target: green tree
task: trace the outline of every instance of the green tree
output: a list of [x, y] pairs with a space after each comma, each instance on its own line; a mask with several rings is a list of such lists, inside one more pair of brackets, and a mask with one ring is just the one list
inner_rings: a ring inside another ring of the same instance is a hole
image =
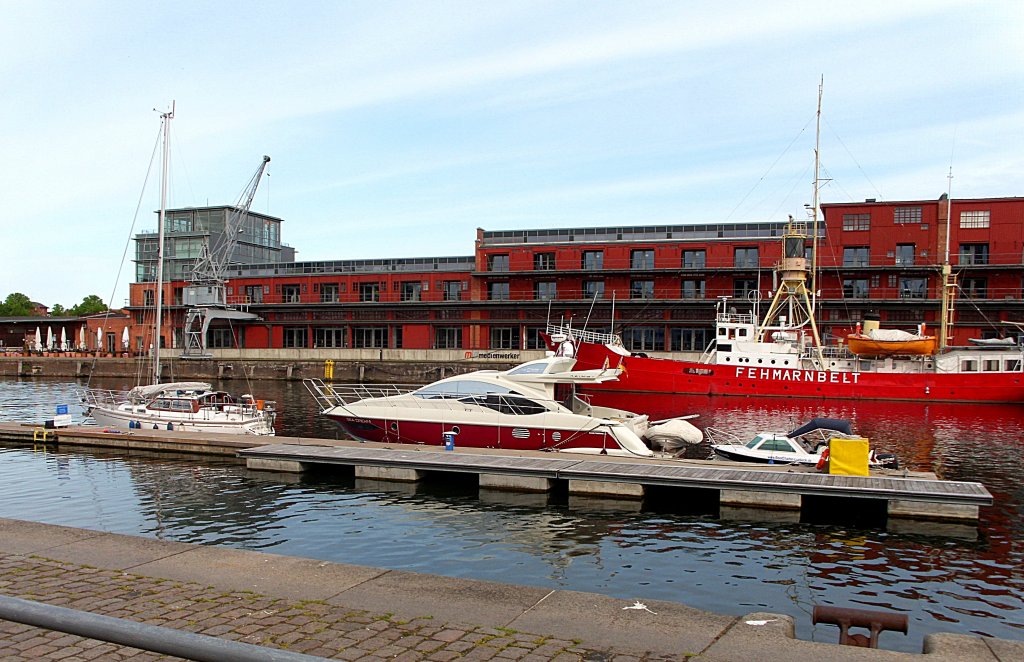
[[0, 316], [13, 317], [19, 317], [32, 316], [34, 308], [29, 297], [21, 293], [11, 293], [6, 298], [3, 303], [0, 303]]
[[50, 308], [50, 316], [64, 316], [68, 313], [60, 303], [54, 304], [52, 308]]
[[80, 316], [88, 315], [107, 311], [108, 308], [99, 296], [94, 294], [87, 296], [77, 305], [69, 309], [68, 313], [73, 315]]

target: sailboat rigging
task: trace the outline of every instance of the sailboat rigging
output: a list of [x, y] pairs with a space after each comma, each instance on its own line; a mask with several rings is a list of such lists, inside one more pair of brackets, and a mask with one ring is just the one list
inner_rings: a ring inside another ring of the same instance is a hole
[[126, 391], [86, 388], [81, 396], [87, 413], [101, 426], [124, 429], [152, 429], [239, 434], [274, 435], [275, 402], [258, 400], [248, 394], [236, 398], [223, 391], [214, 390], [211, 384], [203, 382], [180, 382], [162, 383], [161, 349], [163, 308], [164, 265], [170, 121], [175, 117], [173, 101], [170, 111], [161, 113], [163, 142], [160, 203], [158, 215], [155, 311], [151, 382]]

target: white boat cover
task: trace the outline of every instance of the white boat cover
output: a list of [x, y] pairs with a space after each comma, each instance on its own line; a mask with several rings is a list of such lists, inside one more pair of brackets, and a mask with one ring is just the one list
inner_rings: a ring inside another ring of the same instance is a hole
[[871, 339], [886, 342], [900, 342], [905, 341], [920, 340], [925, 338], [925, 336], [918, 335], [897, 329], [874, 329], [867, 334]]
[[134, 399], [143, 398], [148, 398], [164, 392], [175, 391], [208, 391], [212, 390], [212, 384], [201, 382], [174, 382], [176, 383], [156, 384], [135, 387], [129, 391], [129, 397]]

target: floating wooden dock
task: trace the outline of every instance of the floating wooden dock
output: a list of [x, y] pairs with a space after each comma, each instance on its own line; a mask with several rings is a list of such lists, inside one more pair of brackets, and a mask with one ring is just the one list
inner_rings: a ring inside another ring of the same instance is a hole
[[498, 454], [461, 449], [458, 453], [423, 447], [406, 450], [395, 447], [325, 446], [296, 446], [288, 444], [274, 444], [239, 451], [250, 469], [302, 472], [316, 465], [344, 465], [353, 467], [356, 477], [401, 481], [419, 481], [429, 473], [466, 473], [478, 475], [480, 488], [546, 493], [565, 483], [569, 494], [642, 500], [650, 488], [671, 488], [717, 492], [718, 505], [725, 508], [800, 512], [815, 499], [866, 500], [885, 505], [885, 516], [895, 519], [917, 519], [977, 524], [980, 506], [992, 505], [992, 496], [981, 483], [886, 476], [839, 476], [804, 472], [715, 466], [701, 467], [670, 460], [648, 460], [554, 453], [534, 454]]
[[[317, 467], [343, 467], [357, 478], [412, 483], [447, 474], [474, 475], [481, 490], [542, 493], [566, 493], [571, 497], [611, 498], [623, 505], [652, 499], [667, 504], [701, 503], [722, 517], [761, 520], [837, 523], [849, 514], [865, 513], [883, 521], [889, 530], [975, 536], [981, 506], [990, 506], [994, 498], [980, 482], [944, 481], [907, 473], [864, 477], [827, 475], [786, 467], [665, 459], [624, 458], [582, 454], [459, 448], [451, 452], [435, 446], [408, 446], [294, 437], [271, 438], [239, 435], [198, 434], [159, 430], [112, 432], [91, 425], [54, 429], [0, 422], [0, 441], [24, 445], [107, 448], [126, 452], [143, 451], [216, 455], [243, 458], [250, 469], [299, 473]], [[935, 522], [946, 522], [957, 529], [941, 530]], [[927, 522], [927, 529], [912, 525]]]

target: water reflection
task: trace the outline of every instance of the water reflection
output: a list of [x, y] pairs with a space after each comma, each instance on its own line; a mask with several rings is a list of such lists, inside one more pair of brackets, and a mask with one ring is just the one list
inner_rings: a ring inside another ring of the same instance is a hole
[[[788, 429], [818, 414], [852, 418], [858, 431], [919, 469], [934, 470], [948, 478], [982, 480], [996, 496], [996, 506], [984, 509], [977, 541], [790, 523], [734, 522], [680, 512], [653, 512], [632, 504], [480, 491], [463, 483], [413, 486], [322, 474], [300, 477], [248, 471], [231, 461], [106, 453], [36, 453], [21, 449], [0, 449], [0, 515], [188, 542], [227, 545], [335, 561], [610, 594], [628, 600], [639, 598], [672, 600], [736, 616], [759, 609], [793, 614], [801, 637], [834, 641], [834, 628], [812, 629], [809, 615], [815, 603], [890, 609], [910, 614], [912, 636], [883, 635], [884, 646], [917, 652], [927, 632], [950, 631], [1024, 639], [1019, 615], [1024, 604], [1024, 553], [1021, 509], [1024, 498], [1019, 480], [1022, 446], [1017, 434], [1024, 421], [1018, 407], [795, 401], [645, 397], [640, 403], [655, 416], [686, 412], [700, 412], [699, 426], [716, 425], [746, 436], [765, 429]], [[298, 384], [268, 383], [259, 390], [282, 403], [281, 435], [334, 436], [336, 430], [320, 421], [310, 398]], [[22, 384], [0, 383], [0, 416], [53, 415], [49, 404], [71, 392], [72, 384], [31, 382]]]

